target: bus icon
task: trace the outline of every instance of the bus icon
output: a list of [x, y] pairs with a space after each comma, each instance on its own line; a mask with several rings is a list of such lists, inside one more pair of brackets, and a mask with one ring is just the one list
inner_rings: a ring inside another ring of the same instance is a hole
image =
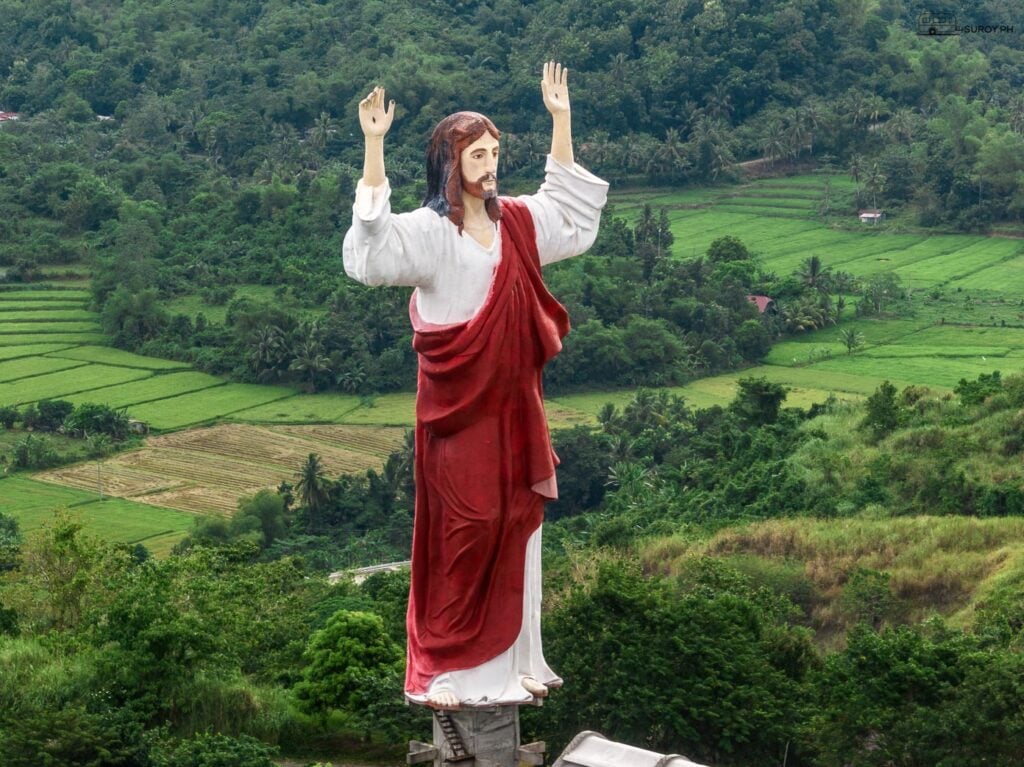
[[917, 34], [923, 36], [944, 36], [959, 35], [959, 30], [956, 21], [956, 16], [949, 14], [936, 14], [927, 12], [920, 15], [918, 19], [918, 30]]

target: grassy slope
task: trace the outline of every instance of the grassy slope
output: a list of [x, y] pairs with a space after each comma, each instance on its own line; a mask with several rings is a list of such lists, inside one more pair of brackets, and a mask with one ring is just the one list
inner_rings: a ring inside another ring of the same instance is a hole
[[[919, 382], [944, 392], [961, 379], [1000, 368], [1005, 374], [1024, 368], [1024, 310], [1018, 297], [1024, 282], [1024, 244], [1017, 240], [961, 235], [898, 234], [883, 227], [867, 230], [846, 219], [825, 227], [815, 216], [823, 191], [823, 176], [759, 180], [741, 188], [719, 187], [671, 192], [634, 190], [613, 197], [616, 213], [633, 219], [644, 203], [667, 207], [677, 241], [677, 256], [699, 255], [715, 237], [732, 233], [746, 240], [768, 268], [786, 274], [811, 255], [820, 255], [826, 265], [863, 277], [894, 269], [908, 286], [941, 290], [941, 297], [914, 296], [914, 317], [883, 320], [844, 320], [841, 327], [856, 329], [865, 336], [865, 346], [850, 356], [839, 342], [839, 328], [831, 328], [779, 342], [761, 367], [700, 380], [674, 390], [696, 406], [723, 404], [733, 397], [738, 377], [761, 374], [792, 389], [787, 404], [805, 406], [834, 394], [849, 400], [863, 399], [886, 377], [901, 386]], [[0, 381], [0, 399], [28, 401], [41, 396], [68, 397], [76, 402], [107, 401], [151, 422], [155, 428], [174, 429], [224, 417], [244, 422], [389, 424], [410, 425], [414, 417], [412, 394], [393, 394], [364, 399], [339, 394], [303, 395], [292, 389], [224, 384], [215, 378], [183, 370], [180, 364], [89, 345], [102, 341], [95, 318], [86, 311], [87, 293], [80, 282], [44, 290], [0, 291]], [[626, 403], [633, 391], [583, 393], [552, 398], [548, 413], [555, 428], [592, 421], [605, 402]], [[191, 314], [202, 312], [215, 322], [223, 312], [190, 295], [169, 308]], [[236, 294], [271, 300], [274, 289], [266, 286], [239, 286]], [[853, 189], [849, 178], [832, 177], [830, 195], [839, 200]], [[80, 368], [59, 368], [84, 362]]]
[[977, 607], [1004, 590], [1018, 587], [1024, 579], [1024, 518], [981, 519], [962, 517], [908, 517], [903, 518], [823, 520], [801, 519], [774, 520], [724, 530], [708, 540], [694, 541], [675, 537], [649, 542], [639, 554], [647, 571], [670, 575], [679, 571], [692, 557], [711, 556], [720, 558], [754, 578], [755, 582], [789, 596], [804, 609], [806, 620], [826, 645], [843, 635], [854, 621], [842, 597], [851, 574], [859, 567], [889, 574], [891, 591], [896, 600], [889, 621], [910, 623], [938, 613], [959, 626], [971, 626]]

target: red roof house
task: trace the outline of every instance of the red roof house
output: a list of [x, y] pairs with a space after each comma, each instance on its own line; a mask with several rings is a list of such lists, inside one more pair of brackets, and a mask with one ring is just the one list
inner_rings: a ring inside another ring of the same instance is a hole
[[754, 304], [760, 313], [776, 314], [777, 310], [776, 302], [771, 297], [760, 295], [746, 295], [747, 300]]

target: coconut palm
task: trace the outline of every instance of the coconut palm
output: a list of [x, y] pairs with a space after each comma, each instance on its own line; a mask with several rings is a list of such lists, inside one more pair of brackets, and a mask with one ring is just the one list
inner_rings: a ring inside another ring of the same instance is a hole
[[876, 161], [866, 170], [864, 181], [865, 187], [872, 195], [872, 206], [877, 209], [877, 195], [885, 189], [886, 178], [884, 173], [880, 168]]
[[283, 331], [275, 325], [263, 325], [256, 329], [250, 349], [249, 360], [249, 366], [254, 374], [260, 377], [279, 364], [285, 349], [285, 339]]
[[602, 407], [597, 416], [598, 423], [604, 432], [609, 432], [618, 418], [618, 412], [616, 406], [609, 402]]
[[767, 159], [770, 166], [774, 166], [775, 160], [783, 156], [785, 148], [782, 138], [783, 128], [781, 121], [776, 118], [771, 121], [766, 128], [766, 132], [761, 141], [760, 146], [763, 156]]
[[820, 257], [816, 255], [813, 255], [803, 261], [799, 270], [798, 275], [805, 286], [821, 293], [827, 292], [829, 284], [830, 268], [824, 267]]
[[916, 119], [912, 110], [905, 108], [901, 108], [895, 112], [891, 118], [884, 124], [883, 131], [890, 140], [902, 142], [909, 142], [913, 140], [916, 130]]
[[853, 179], [855, 183], [860, 183], [860, 177], [863, 173], [865, 169], [865, 160], [859, 155], [853, 155], [850, 160], [848, 167], [848, 171]]
[[297, 474], [298, 479], [295, 486], [301, 503], [311, 512], [315, 514], [320, 511], [329, 499], [330, 491], [330, 481], [326, 478], [325, 471], [319, 455], [315, 453], [310, 453]]
[[1008, 121], [1011, 129], [1018, 133], [1024, 134], [1024, 95], [1017, 94], [1011, 98], [1007, 106], [1008, 114]]
[[863, 333], [852, 329], [845, 329], [840, 332], [840, 340], [846, 347], [849, 355], [864, 344], [865, 340]]
[[797, 159], [803, 151], [806, 141], [806, 135], [804, 126], [800, 120], [795, 118], [790, 120], [785, 129], [784, 144], [786, 148], [786, 154], [793, 160]]
[[504, 133], [501, 139], [501, 147], [499, 155], [500, 172], [509, 173], [528, 165], [531, 159], [531, 149], [529, 141], [520, 134]]
[[361, 364], [357, 363], [342, 372], [336, 377], [336, 382], [345, 392], [352, 393], [358, 392], [366, 380], [367, 376], [365, 370]]
[[317, 340], [310, 338], [299, 344], [289, 369], [300, 373], [302, 377], [306, 378], [307, 389], [310, 394], [315, 392], [317, 375], [331, 372], [330, 360], [324, 353], [322, 344]]
[[820, 104], [812, 101], [804, 105], [798, 109], [798, 119], [803, 126], [807, 137], [810, 151], [813, 156], [813, 149], [815, 134], [821, 123], [824, 118], [823, 112]]
[[310, 147], [316, 151], [322, 150], [330, 138], [331, 135], [336, 132], [333, 126], [333, 122], [329, 114], [325, 112], [321, 112], [316, 119], [312, 128], [310, 129], [308, 141]]
[[706, 101], [706, 111], [709, 116], [713, 118], [728, 120], [731, 116], [733, 109], [731, 97], [726, 86], [721, 82], [717, 82], [713, 87], [712, 91]]
[[689, 165], [686, 150], [686, 146], [678, 130], [674, 128], [667, 128], [665, 139], [659, 147], [656, 156], [658, 162], [666, 175], [674, 177], [683, 172]]

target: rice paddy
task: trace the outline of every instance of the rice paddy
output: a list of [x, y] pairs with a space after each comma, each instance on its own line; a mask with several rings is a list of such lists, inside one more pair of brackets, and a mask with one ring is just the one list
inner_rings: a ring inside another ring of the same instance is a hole
[[83, 346], [51, 351], [49, 356], [58, 358], [76, 360], [152, 370], [167, 370], [186, 369], [190, 367], [187, 363], [140, 355], [114, 348], [99, 346]]
[[163, 430], [176, 429], [208, 422], [241, 411], [291, 396], [297, 393], [292, 388], [230, 383], [142, 404], [131, 408], [132, 417], [145, 421], [155, 428]]
[[164, 556], [193, 527], [195, 516], [183, 512], [134, 502], [105, 494], [101, 497], [94, 469], [91, 484], [83, 488], [57, 485], [18, 476], [0, 479], [0, 508], [16, 519], [22, 532], [30, 533], [53, 521], [55, 511], [66, 510], [79, 518], [89, 533], [110, 542], [131, 544], [142, 543], [155, 555]]
[[229, 515], [236, 510], [238, 499], [286, 481], [294, 481], [298, 470], [310, 453], [318, 453], [328, 476], [381, 468], [386, 457], [404, 442], [405, 429], [394, 428], [323, 425], [318, 427], [285, 426], [263, 427], [239, 424], [223, 424], [213, 427], [189, 430], [147, 438], [143, 449], [114, 456], [100, 462], [86, 462], [38, 473], [35, 479], [84, 490], [95, 489], [100, 482], [107, 494], [146, 504], [194, 513]]
[[[778, 341], [761, 366], [696, 381], [670, 389], [698, 408], [730, 401], [742, 376], [763, 376], [790, 389], [786, 405], [806, 406], [832, 395], [854, 400], [865, 398], [886, 378], [900, 387], [920, 383], [944, 392], [960, 380], [997, 369], [1007, 375], [1024, 367], [1024, 240], [959, 234], [899, 233], [886, 227], [859, 225], [852, 209], [842, 216], [833, 212], [849, 202], [854, 185], [847, 177], [830, 176], [827, 189], [833, 214], [826, 223], [817, 215], [827, 193], [825, 176], [809, 175], [700, 189], [631, 191], [613, 196], [614, 212], [632, 222], [645, 204], [666, 208], [679, 259], [702, 255], [713, 240], [727, 234], [742, 238], [764, 269], [785, 277], [817, 254], [826, 267], [862, 278], [893, 271], [912, 292], [912, 313], [897, 319], [852, 319], [853, 297], [841, 325]], [[291, 472], [291, 462], [304, 450], [332, 455], [332, 471], [357, 470], [379, 464], [415, 417], [413, 393], [393, 393], [364, 398], [338, 393], [306, 395], [290, 387], [235, 384], [189, 369], [185, 363], [150, 358], [105, 346], [97, 315], [89, 310], [90, 295], [80, 281], [39, 288], [0, 289], [0, 404], [24, 404], [48, 397], [121, 406], [156, 430], [192, 429], [180, 435], [205, 434], [204, 439], [160, 442], [150, 449], [105, 460], [100, 471], [109, 473], [109, 493], [124, 494], [135, 507], [171, 506], [182, 511], [225, 514], [234, 510], [238, 497]], [[546, 403], [552, 429], [593, 422], [606, 402], [625, 404], [634, 394], [633, 390], [556, 396]], [[95, 478], [95, 462], [47, 473], [49, 482], [67, 482], [85, 492]], [[180, 298], [174, 309], [220, 321], [226, 308], [205, 305], [197, 295]], [[271, 286], [239, 286], [236, 294], [267, 300], [276, 296]], [[223, 438], [193, 427], [223, 420], [235, 421]], [[840, 334], [847, 329], [860, 333], [864, 343], [849, 354]], [[382, 426], [387, 437], [371, 446], [365, 435]], [[37, 496], [43, 505], [63, 502], [45, 492]], [[153, 526], [154, 535], [179, 535]]]

